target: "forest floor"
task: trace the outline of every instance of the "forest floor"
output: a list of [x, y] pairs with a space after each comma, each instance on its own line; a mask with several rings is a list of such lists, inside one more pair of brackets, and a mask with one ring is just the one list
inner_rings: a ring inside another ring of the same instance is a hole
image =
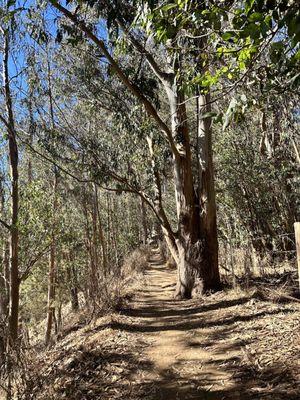
[[206, 297], [185, 301], [172, 300], [176, 276], [174, 270], [169, 270], [161, 263], [158, 252], [153, 253], [149, 269], [128, 305], [118, 313], [100, 318], [91, 326], [78, 326], [71, 329], [55, 347], [46, 353], [41, 353], [32, 367], [39, 370], [38, 378], [33, 379], [28, 389], [33, 399], [104, 400], [126, 399], [167, 400], [212, 399], [245, 400], [250, 399], [295, 400], [300, 398], [300, 303], [293, 300], [281, 303], [263, 299], [251, 290], [247, 292], [228, 290]]

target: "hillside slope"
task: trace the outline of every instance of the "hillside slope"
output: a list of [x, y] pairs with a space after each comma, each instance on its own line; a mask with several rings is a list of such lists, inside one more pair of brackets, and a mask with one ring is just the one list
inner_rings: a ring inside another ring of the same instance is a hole
[[184, 302], [171, 300], [175, 280], [174, 271], [167, 270], [160, 261], [158, 253], [153, 253], [151, 267], [146, 273], [146, 284], [138, 290], [127, 308], [116, 314], [98, 319], [92, 326], [75, 326], [52, 350], [39, 355], [31, 370], [39, 370], [28, 391], [34, 399], [50, 400], [65, 399], [71, 400], [122, 399], [174, 400], [179, 399], [273, 399], [300, 399], [300, 334], [299, 330], [300, 306], [298, 302], [280, 304], [261, 300], [252, 294], [224, 292], [202, 299], [196, 299]]

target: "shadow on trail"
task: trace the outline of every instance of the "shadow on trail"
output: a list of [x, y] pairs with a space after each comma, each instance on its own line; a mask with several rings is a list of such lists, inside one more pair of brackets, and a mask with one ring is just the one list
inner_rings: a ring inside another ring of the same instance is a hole
[[[146, 324], [135, 324], [115, 323], [109, 326], [115, 329], [120, 330], [125, 330], [131, 332], [139, 332], [143, 333], [158, 332], [173, 330], [179, 330], [186, 331], [190, 330], [216, 327], [225, 325], [231, 325], [237, 322], [245, 322], [269, 315], [273, 315], [285, 313], [294, 312], [294, 309], [286, 309], [282, 310], [275, 310], [267, 312], [259, 312], [254, 314], [248, 315], [237, 315], [229, 318], [213, 321], [208, 321], [200, 316], [196, 316], [192, 318], [190, 313], [189, 317], [185, 320], [181, 318], [179, 322], [177, 317], [181, 317], [183, 315], [181, 313], [177, 314], [175, 312], [171, 315], [175, 317], [173, 319], [169, 318], [165, 321], [164, 319], [160, 320], [159, 319], [155, 322], [150, 322]], [[134, 315], [138, 317], [138, 312]]]
[[[176, 316], [178, 317], [203, 313], [209, 311], [218, 310], [223, 308], [227, 308], [247, 303], [252, 297], [244, 297], [239, 299], [227, 300], [223, 300], [219, 302], [215, 303], [207, 304], [202, 304], [198, 306], [190, 308], [189, 304], [186, 308], [175, 308], [182, 306], [182, 302], [170, 301], [172, 308], [168, 308], [170, 305], [162, 304], [161, 300], [155, 302], [160, 306], [151, 305], [147, 305], [143, 307], [139, 307], [135, 309], [123, 309], [121, 312], [126, 315], [139, 317], [146, 318], [156, 318], [172, 316]], [[166, 301], [164, 299], [163, 303]]]
[[[178, 353], [168, 367], [162, 368], [157, 365], [152, 365], [158, 376], [137, 384], [139, 393], [143, 393], [142, 398], [149, 400], [257, 400], [261, 399], [276, 400], [290, 399], [295, 400], [300, 398], [300, 390], [295, 384], [295, 390], [289, 390], [295, 381], [287, 367], [279, 362], [263, 367], [254, 364], [249, 366], [243, 359], [243, 353], [241, 349], [252, 343], [253, 338], [239, 338], [239, 328], [242, 337], [242, 328], [240, 324], [258, 320], [270, 316], [275, 316], [295, 312], [294, 308], [260, 309], [242, 308], [254, 297], [250, 296], [226, 300], [211, 299], [205, 304], [203, 299], [184, 302], [171, 300], [173, 283], [167, 284], [173, 271], [162, 268], [160, 260], [153, 260], [151, 269], [147, 273], [150, 283], [147, 287], [139, 291], [141, 298], [135, 301], [135, 307], [121, 310], [121, 314], [131, 318], [128, 322], [123, 320], [112, 323], [111, 328], [136, 334], [145, 334], [152, 338], [163, 337], [163, 341], [157, 345], [155, 360], [165, 356], [164, 342], [168, 346], [172, 346], [172, 331], [174, 336], [178, 330], [178, 340], [174, 342], [178, 347]], [[285, 383], [290, 384], [288, 392]], [[150, 373], [154, 371], [150, 367]]]
[[[205, 300], [176, 301], [171, 298], [174, 278], [174, 272], [163, 268], [157, 256], [152, 262], [151, 268], [147, 273], [149, 284], [137, 293], [139, 297], [131, 302], [132, 308], [123, 309], [119, 315], [104, 320], [96, 326], [84, 329], [79, 336], [75, 335], [75, 330], [80, 330], [80, 325], [68, 332], [60, 348], [55, 350], [51, 357], [51, 362], [40, 377], [35, 373], [29, 384], [25, 399], [112, 400], [284, 400], [300, 400], [300, 389], [291, 373], [292, 369], [280, 362], [272, 362], [266, 366], [244, 360], [246, 346], [256, 343], [253, 338], [253, 333], [260, 335], [265, 333], [259, 331], [265, 323], [262, 317], [282, 315], [295, 311], [291, 308], [259, 309], [249, 307], [248, 303], [253, 297], [245, 297], [230, 299], [215, 297]], [[253, 320], [250, 334], [245, 336], [245, 328], [242, 324]], [[47, 397], [37, 397], [38, 393], [43, 393]]]
[[[230, 388], [218, 389], [214, 388], [215, 379], [214, 374], [204, 370], [195, 377], [186, 378], [178, 373], [173, 373], [169, 371], [163, 371], [159, 380], [156, 380], [139, 385], [138, 391], [144, 394], [143, 398], [149, 400], [259, 400], [263, 399], [274, 400], [299, 400], [299, 391], [295, 385], [295, 390], [287, 393], [284, 387], [276, 386], [274, 381], [272, 385], [272, 378], [276, 377], [284, 382], [288, 382], [292, 380], [284, 365], [274, 365], [262, 371], [257, 375], [255, 371], [251, 371], [241, 368], [237, 368], [236, 371], [231, 371], [237, 376]], [[178, 367], [177, 371], [179, 370], [180, 364], [174, 366], [174, 370]], [[173, 385], [176, 381], [176, 386]], [[258, 391], [258, 384], [260, 387]]]

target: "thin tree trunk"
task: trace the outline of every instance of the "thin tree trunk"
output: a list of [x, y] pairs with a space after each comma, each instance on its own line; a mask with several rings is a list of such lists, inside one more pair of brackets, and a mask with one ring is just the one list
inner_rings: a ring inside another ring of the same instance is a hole
[[45, 343], [47, 347], [50, 343], [52, 327], [55, 316], [55, 296], [56, 274], [56, 246], [55, 223], [55, 217], [57, 210], [57, 192], [58, 180], [57, 171], [54, 172], [53, 195], [53, 210], [52, 233], [51, 244], [49, 258], [49, 265], [48, 288], [48, 294], [47, 317], [45, 339]]
[[147, 244], [148, 234], [147, 216], [146, 211], [145, 202], [143, 198], [140, 199], [141, 205], [141, 218], [142, 222], [143, 240], [143, 244], [145, 245]]
[[112, 234], [112, 241], [114, 249], [115, 257], [115, 264], [118, 269], [118, 267], [120, 262], [119, 259], [119, 253], [117, 240], [118, 236], [117, 224], [116, 223], [115, 218], [117, 214], [117, 207], [115, 199], [113, 197], [112, 204], [111, 224]]
[[97, 212], [97, 199], [95, 193], [93, 193], [92, 200], [92, 213], [91, 211], [92, 217], [92, 248], [94, 264], [95, 268], [93, 273], [95, 274], [93, 278], [98, 280], [98, 272], [100, 268], [100, 265], [98, 253], [98, 234], [97, 221], [98, 217]]
[[85, 215], [86, 222], [85, 226], [86, 230], [86, 239], [85, 241], [87, 250], [89, 255], [90, 269], [90, 279], [89, 290], [94, 304], [99, 291], [97, 269], [94, 257], [93, 244], [93, 239], [91, 234], [89, 225], [90, 225], [88, 208], [86, 196], [83, 200], [84, 215]]
[[[111, 249], [112, 245], [112, 241], [111, 224], [111, 208], [110, 195], [108, 192], [106, 195], [107, 214], [107, 248], [110, 249]], [[110, 254], [112, 253], [108, 254], [109, 263], [111, 264], [112, 258]]]
[[[33, 113], [32, 102], [32, 95], [33, 97], [32, 91], [30, 91], [29, 96], [28, 104], [29, 120], [29, 144], [32, 145], [33, 143], [33, 138], [35, 129], [35, 125]], [[28, 182], [29, 184], [32, 182], [33, 178], [32, 159], [29, 151], [28, 158]]]
[[[53, 197], [53, 216], [51, 238], [51, 243], [49, 259], [49, 267], [48, 290], [48, 308], [46, 328], [45, 341], [46, 346], [49, 345], [51, 337], [52, 326], [55, 321], [55, 296], [56, 292], [55, 287], [56, 285], [57, 263], [56, 232], [55, 234], [56, 224], [56, 215], [58, 207], [57, 188], [58, 190], [58, 172], [57, 167], [54, 167]], [[46, 57], [47, 73], [48, 87], [49, 101], [50, 121], [51, 127], [54, 132], [55, 129], [55, 121], [54, 117], [53, 96], [52, 90], [51, 69], [49, 52], [47, 46], [46, 51]]]
[[78, 289], [77, 279], [77, 275], [74, 266], [72, 266], [71, 268], [72, 274], [71, 272], [72, 277], [72, 281], [71, 292], [71, 300], [72, 310], [74, 311], [78, 311], [79, 309]]
[[8, 315], [9, 297], [9, 246], [8, 242], [4, 239], [3, 248], [2, 259], [2, 263], [0, 275], [0, 318], [6, 319], [7, 315]]
[[103, 273], [104, 277], [106, 277], [108, 270], [107, 253], [106, 242], [103, 230], [102, 222], [99, 205], [99, 199], [97, 186], [95, 185], [94, 189], [95, 189], [96, 202], [98, 221], [98, 230], [100, 243], [101, 245], [102, 253]]
[[71, 251], [68, 251], [66, 255], [67, 265], [67, 274], [70, 285], [69, 287], [70, 291], [71, 303], [72, 311], [76, 312], [79, 308], [78, 289], [78, 280], [76, 268], [75, 269], [73, 257], [71, 255]]
[[11, 343], [15, 344], [18, 337], [19, 294], [20, 284], [19, 277], [19, 262], [18, 258], [19, 254], [19, 237], [18, 222], [19, 200], [19, 193], [18, 182], [19, 178], [18, 169], [18, 148], [16, 138], [16, 134], [9, 79], [8, 67], [9, 57], [9, 32], [7, 29], [4, 33], [3, 75], [3, 79], [5, 99], [8, 125], [7, 124], [8, 132], [9, 156], [11, 183], [11, 215], [10, 238], [10, 284], [9, 307], [9, 332]]
[[[8, 314], [9, 296], [9, 250], [8, 243], [4, 237], [2, 263], [0, 273], [0, 324], [6, 322]], [[0, 367], [4, 359], [7, 339], [6, 336], [6, 332], [3, 330], [1, 330], [0, 335]]]
[[[3, 242], [2, 263], [0, 273], [0, 320], [4, 321], [7, 317], [8, 313], [9, 297], [9, 249], [8, 242], [5, 236], [3, 234]], [[4, 215], [5, 206], [5, 202], [4, 189], [3, 189], [1, 177], [0, 178], [0, 215]]]

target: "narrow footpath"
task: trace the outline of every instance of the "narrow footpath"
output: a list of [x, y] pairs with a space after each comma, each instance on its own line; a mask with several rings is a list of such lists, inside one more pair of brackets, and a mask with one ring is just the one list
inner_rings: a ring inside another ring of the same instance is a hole
[[[65, 331], [64, 337], [50, 350], [39, 354], [32, 366], [32, 372], [29, 384], [30, 399], [41, 400], [191, 400], [300, 400], [300, 305], [298, 301], [282, 302], [263, 298], [255, 286], [247, 290], [225, 290], [216, 294], [186, 301], [174, 301], [173, 296], [176, 277], [176, 272], [167, 268], [162, 262], [158, 253], [153, 251], [150, 265], [143, 279], [141, 275], [133, 298], [118, 312], [103, 316], [89, 324], [71, 325], [69, 331]], [[276, 282], [276, 289], [281, 285]]]
[[[168, 270], [161, 261], [159, 253], [153, 252], [151, 267], [146, 274], [147, 285], [139, 290], [131, 307], [126, 313], [131, 323], [118, 327], [136, 334], [142, 334], [149, 344], [144, 354], [140, 355], [149, 363], [149, 368], [143, 371], [140, 377], [138, 372], [131, 380], [141, 381], [144, 388], [144, 398], [150, 400], [229, 399], [227, 400], [269, 398], [273, 400], [280, 399], [300, 399], [297, 383], [287, 373], [286, 365], [279, 362], [274, 363], [272, 357], [272, 348], [267, 349], [268, 343], [272, 344], [274, 337], [270, 339], [270, 333], [277, 335], [275, 326], [282, 316], [294, 312], [292, 308], [259, 301], [247, 294], [236, 294], [230, 297], [225, 291], [207, 298], [176, 302], [173, 298], [176, 276], [175, 270]], [[275, 358], [278, 362], [282, 358], [280, 353]], [[294, 322], [299, 324], [299, 312]], [[288, 387], [290, 391], [289, 398], [286, 391]], [[263, 365], [264, 360], [267, 366], [266, 370]], [[295, 340], [299, 342], [299, 334]], [[255, 342], [262, 348], [257, 348]], [[279, 336], [278, 341], [283, 339]]]

